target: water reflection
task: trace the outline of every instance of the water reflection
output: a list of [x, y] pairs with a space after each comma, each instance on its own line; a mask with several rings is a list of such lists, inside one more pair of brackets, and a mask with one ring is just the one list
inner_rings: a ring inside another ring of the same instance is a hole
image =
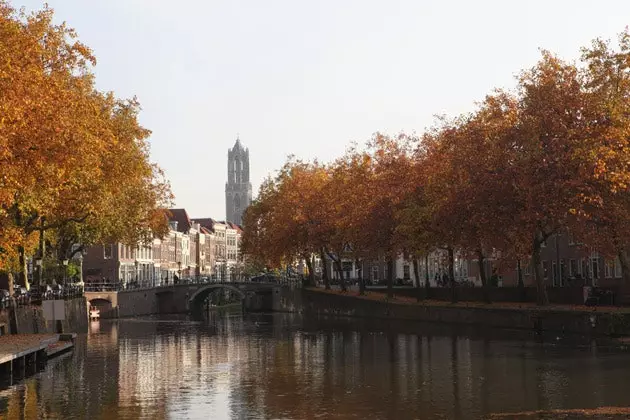
[[0, 418], [181, 419], [349, 418], [382, 419], [482, 418], [491, 413], [629, 405], [630, 399], [627, 377], [630, 372], [630, 355], [624, 350], [603, 343], [532, 336], [526, 333], [457, 329], [442, 326], [335, 319], [302, 319], [293, 315], [213, 315], [204, 322], [194, 322], [184, 318], [125, 320], [92, 324], [89, 334], [80, 338], [73, 353], [53, 361], [40, 373], [0, 392]]

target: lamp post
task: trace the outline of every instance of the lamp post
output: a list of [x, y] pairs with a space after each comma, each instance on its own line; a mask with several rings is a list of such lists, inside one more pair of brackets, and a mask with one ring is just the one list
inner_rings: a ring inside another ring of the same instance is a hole
[[64, 259], [62, 262], [63, 267], [63, 283], [64, 287], [66, 283], [67, 270], [67, 267], [69, 262], [68, 259]]
[[181, 268], [182, 264], [181, 261], [179, 261], [177, 262], [178, 268], [178, 282], [180, 281], [181, 277]]
[[35, 264], [37, 268], [38, 280], [38, 286], [41, 286], [42, 282], [42, 270], [43, 260], [40, 258], [36, 258], [35, 260]]

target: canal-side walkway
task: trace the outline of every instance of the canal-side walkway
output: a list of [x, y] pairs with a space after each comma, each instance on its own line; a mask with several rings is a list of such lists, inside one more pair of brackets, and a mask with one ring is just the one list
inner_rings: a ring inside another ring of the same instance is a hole
[[368, 292], [364, 295], [359, 295], [357, 291], [326, 290], [321, 288], [301, 289], [302, 297], [286, 296], [285, 310], [321, 315], [430, 322], [450, 324], [462, 324], [501, 328], [534, 330], [538, 332], [549, 331], [580, 334], [590, 336], [602, 336], [623, 337], [623, 342], [630, 337], [630, 308], [625, 307], [569, 305], [555, 304], [537, 307], [535, 303], [499, 302], [494, 303], [470, 302], [462, 302], [452, 303], [444, 301], [426, 300], [417, 301], [411, 297], [399, 296], [389, 300], [384, 292]]
[[23, 375], [27, 367], [30, 367], [45, 363], [48, 358], [53, 357], [71, 349], [74, 345], [74, 340], [77, 334], [18, 334], [16, 335], [10, 335], [0, 336], [0, 378], [5, 379], [13, 376], [22, 374]]
[[483, 302], [461, 301], [454, 303], [448, 301], [428, 299], [418, 300], [412, 297], [396, 294], [396, 289], [394, 289], [394, 295], [393, 299], [387, 300], [387, 294], [383, 292], [367, 291], [361, 296], [357, 290], [350, 290], [344, 292], [337, 288], [327, 290], [323, 288], [309, 288], [309, 290], [336, 295], [383, 302], [387, 302], [406, 305], [413, 305], [426, 307], [473, 308], [514, 310], [515, 309], [523, 310], [546, 311], [591, 312], [630, 314], [630, 307], [622, 306], [593, 306], [552, 303], [544, 306], [540, 306], [533, 302], [500, 302], [500, 301], [488, 303]]

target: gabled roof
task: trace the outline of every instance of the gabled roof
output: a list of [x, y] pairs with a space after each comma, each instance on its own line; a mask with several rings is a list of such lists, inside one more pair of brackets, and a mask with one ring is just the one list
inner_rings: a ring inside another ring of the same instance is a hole
[[231, 222], [227, 222], [227, 225], [232, 229], [237, 231], [238, 232], [243, 232], [243, 230], [241, 226], [235, 223]]
[[206, 229], [212, 233], [213, 231], [214, 233], [214, 225], [216, 222], [214, 219], [210, 218], [195, 218], [193, 221], [200, 224], [201, 227]]
[[177, 221], [177, 231], [179, 232], [186, 233], [190, 230], [191, 226], [191, 222], [185, 209], [181, 208], [182, 209], [169, 209], [170, 214], [169, 221]]
[[211, 234], [213, 233], [212, 230], [208, 229], [203, 226], [201, 226], [201, 230], [200, 228], [201, 233], [206, 234]]

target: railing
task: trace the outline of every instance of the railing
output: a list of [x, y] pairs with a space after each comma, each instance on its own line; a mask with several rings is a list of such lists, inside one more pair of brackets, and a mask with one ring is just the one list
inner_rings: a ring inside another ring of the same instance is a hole
[[175, 280], [156, 282], [152, 281], [120, 283], [105, 282], [95, 283], [85, 283], [85, 291], [90, 292], [113, 292], [133, 290], [138, 290], [188, 285], [223, 284], [248, 283], [255, 284], [276, 284], [290, 286], [301, 286], [303, 282], [303, 277], [267, 277], [261, 280], [260, 277], [233, 279], [220, 279], [208, 277], [197, 277], [183, 278]]
[[7, 295], [0, 297], [0, 309], [5, 309], [9, 308], [34, 304], [36, 305], [45, 300], [68, 300], [84, 296], [84, 288], [80, 285], [67, 285], [62, 287], [59, 289], [48, 289], [42, 293], [39, 292], [38, 287], [34, 287], [29, 291], [25, 293], [19, 292], [11, 296]]

